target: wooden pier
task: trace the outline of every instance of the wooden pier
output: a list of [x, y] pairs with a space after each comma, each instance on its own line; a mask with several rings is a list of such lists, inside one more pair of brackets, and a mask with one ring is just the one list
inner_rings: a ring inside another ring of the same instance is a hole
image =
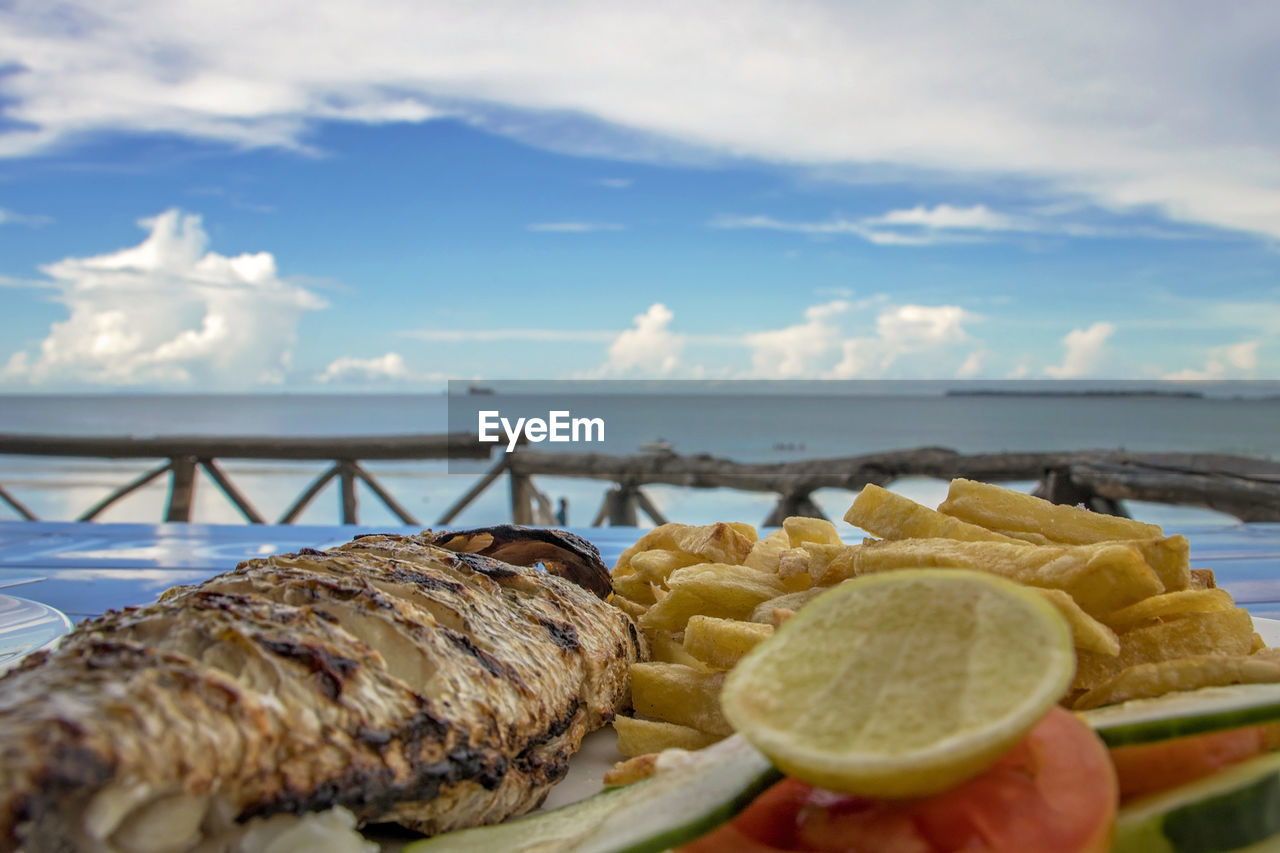
[[[944, 448], [928, 447], [837, 458], [751, 464], [704, 455], [681, 455], [669, 452], [625, 456], [534, 451], [525, 446], [512, 453], [500, 453], [493, 464], [435, 522], [444, 527], [493, 484], [505, 478], [510, 488], [512, 522], [524, 524], [555, 524], [554, 511], [548, 498], [537, 486], [535, 477], [586, 478], [610, 483], [592, 525], [636, 525], [642, 513], [656, 524], [669, 520], [644, 489], [658, 484], [697, 489], [726, 488], [775, 494], [778, 501], [762, 524], [772, 527], [789, 515], [823, 516], [812, 494], [827, 487], [857, 491], [870, 482], [884, 487], [903, 477], [966, 478], [990, 482], [1037, 481], [1037, 493], [1058, 503], [1083, 504], [1104, 513], [1125, 514], [1125, 499], [1214, 509], [1245, 521], [1280, 522], [1280, 463], [1271, 460], [1212, 454], [1135, 453], [1103, 450], [1066, 452], [964, 454]], [[227, 474], [220, 460], [324, 460], [330, 465], [302, 491], [278, 521], [293, 524], [315, 497], [336, 480], [341, 494], [342, 524], [358, 523], [357, 485], [362, 483], [404, 524], [421, 524], [361, 463], [372, 460], [489, 459], [493, 446], [479, 444], [473, 434], [391, 436], [272, 438], [160, 437], [154, 438], [0, 435], [0, 454], [111, 459], [155, 459], [157, 464], [86, 510], [77, 520], [92, 521], [117, 501], [159, 478], [169, 477], [169, 494], [163, 520], [190, 521], [197, 470], [203, 470], [249, 523], [265, 523], [263, 516]], [[24, 519], [37, 520], [23, 502], [0, 484], [0, 501]]]

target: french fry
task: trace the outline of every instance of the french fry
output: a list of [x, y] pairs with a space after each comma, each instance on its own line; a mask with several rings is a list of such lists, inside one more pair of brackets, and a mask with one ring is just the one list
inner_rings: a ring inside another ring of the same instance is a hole
[[1117, 631], [1127, 631], [1153, 619], [1168, 619], [1191, 614], [1231, 609], [1236, 605], [1229, 593], [1220, 589], [1186, 589], [1152, 596], [1101, 617], [1101, 621]]
[[650, 650], [650, 660], [658, 662], [676, 663], [688, 666], [702, 671], [710, 672], [712, 668], [686, 651], [683, 641], [669, 631], [646, 632]]
[[709, 673], [678, 664], [650, 662], [633, 664], [631, 668], [632, 682], [632, 702], [636, 712], [646, 716], [687, 726], [713, 735], [726, 736], [733, 732], [720, 709], [719, 696], [725, 675], [721, 672]]
[[1109, 680], [1089, 691], [1075, 701], [1072, 707], [1076, 710], [1084, 710], [1135, 699], [1161, 696], [1167, 693], [1234, 684], [1280, 682], [1280, 663], [1254, 656], [1211, 656], [1201, 655], [1136, 665], [1124, 670]]
[[710, 525], [686, 528], [674, 533], [675, 546], [686, 553], [699, 556], [712, 563], [741, 564], [751, 550], [756, 540], [755, 529], [749, 525], [733, 523], [718, 522]]
[[747, 653], [759, 643], [773, 634], [773, 625], [724, 619], [700, 615], [690, 617], [684, 632], [683, 649], [692, 657], [712, 667], [724, 670], [730, 669]]
[[612, 577], [612, 588], [616, 594], [645, 607], [652, 605], [657, 601], [653, 584], [634, 572], [620, 575], [615, 571]]
[[784, 519], [782, 528], [787, 534], [791, 547], [799, 547], [806, 543], [812, 543], [838, 545], [842, 543], [834, 524], [825, 519], [800, 516], [795, 516]]
[[1035, 588], [1037, 592], [1050, 601], [1066, 619], [1071, 629], [1075, 648], [1109, 656], [1116, 656], [1119, 652], [1119, 640], [1114, 630], [1086, 613], [1069, 594], [1057, 589]]
[[1189, 562], [1189, 543], [1184, 535], [1165, 536], [1152, 539], [1130, 540], [1132, 544], [1140, 550], [1144, 558], [1160, 579], [1166, 591], [1170, 592], [1188, 589], [1191, 585], [1191, 572]]
[[857, 547], [853, 562], [854, 573], [859, 574], [915, 567], [952, 567], [986, 571], [1032, 586], [1063, 590], [1068, 593], [1085, 612], [1096, 617], [1136, 602], [1162, 590], [1160, 582], [1135, 548], [1123, 543], [1099, 543], [1092, 545], [1056, 545], [1036, 546], [995, 542], [970, 542], [936, 539], [871, 540]]
[[1191, 580], [1190, 588], [1197, 589], [1210, 589], [1217, 588], [1214, 573], [1212, 569], [1204, 568], [1198, 568], [1190, 570]]
[[670, 550], [678, 548], [676, 536], [689, 529], [689, 525], [678, 523], [666, 523], [647, 531], [632, 545], [623, 551], [615, 565], [613, 572], [615, 576], [620, 574], [624, 575], [631, 572], [630, 561], [634, 555], [643, 551], [657, 549]]
[[929, 538], [942, 538], [969, 541], [994, 541], [1019, 542], [1012, 538], [932, 509], [874, 484], [868, 484], [861, 490], [844, 516], [846, 522], [875, 536], [886, 539]]
[[643, 605], [616, 593], [610, 600], [613, 605], [624, 612], [634, 620], [638, 620], [647, 609], [647, 605]]
[[1159, 526], [1070, 506], [1055, 504], [1037, 497], [998, 486], [959, 478], [951, 481], [947, 498], [938, 508], [943, 514], [1005, 534], [1037, 543], [1091, 544], [1106, 541], [1135, 540], [1145, 559], [1160, 579], [1166, 591], [1186, 589], [1190, 585], [1189, 546], [1184, 536], [1165, 537]]
[[672, 748], [690, 750], [700, 749], [718, 741], [722, 738], [691, 727], [662, 720], [653, 720], [622, 716], [617, 716], [612, 724], [617, 734], [617, 749], [623, 756], [631, 757], [656, 753]]
[[777, 610], [794, 612], [800, 608], [809, 601], [827, 589], [823, 587], [813, 587], [806, 590], [790, 593], [764, 601], [755, 608], [751, 614], [750, 621], [768, 624], [774, 624], [773, 612]]
[[777, 577], [759, 572], [744, 566], [719, 563], [710, 563], [686, 567], [673, 572], [668, 579], [668, 587], [673, 593], [687, 591], [709, 600], [714, 600], [720, 612], [707, 615], [746, 619], [757, 604], [789, 591]]
[[655, 636], [656, 632], [665, 631], [675, 633], [682, 632], [691, 616], [701, 614], [737, 619], [740, 611], [717, 600], [712, 592], [711, 597], [706, 597], [691, 589], [676, 589], [667, 594], [663, 599], [647, 609], [639, 618], [639, 624], [649, 638]]
[[1091, 544], [1099, 541], [1160, 538], [1164, 535], [1158, 526], [1065, 505], [1054, 504], [1041, 498], [1002, 487], [961, 478], [951, 480], [947, 498], [937, 509], [944, 514], [993, 530], [1018, 531], [1044, 535], [1053, 541], [1071, 544]]
[[686, 566], [708, 562], [706, 558], [679, 550], [671, 549], [650, 549], [636, 553], [631, 557], [630, 566], [639, 577], [653, 583], [663, 584], [672, 571]]
[[779, 529], [762, 538], [755, 542], [751, 550], [743, 561], [743, 565], [766, 573], [777, 573], [779, 562], [784, 551], [790, 549], [790, 540], [785, 530]]
[[1246, 610], [1234, 608], [1229, 610], [1192, 614], [1176, 619], [1120, 633], [1120, 654], [1113, 657], [1082, 651], [1077, 653], [1077, 670], [1073, 688], [1079, 690], [1091, 690], [1100, 686], [1130, 667], [1144, 664], [1204, 655], [1230, 656], [1246, 656], [1252, 649], [1253, 621]]
[[802, 548], [808, 555], [808, 571], [812, 584], [829, 586], [853, 576], [853, 564], [857, 551], [857, 546], [845, 545], [823, 545], [807, 542]]
[[[812, 556], [807, 547], [794, 547], [788, 549], [781, 554], [777, 571], [778, 578], [784, 582], [796, 582], [796, 579], [804, 579], [800, 582], [811, 583], [811, 568]], [[814, 543], [805, 543], [809, 546]]]

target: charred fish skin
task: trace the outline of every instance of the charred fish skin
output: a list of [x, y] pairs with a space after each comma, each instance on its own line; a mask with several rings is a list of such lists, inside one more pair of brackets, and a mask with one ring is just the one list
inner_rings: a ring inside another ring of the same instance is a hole
[[564, 773], [583, 736], [612, 718], [627, 697], [629, 664], [646, 653], [639, 635], [627, 616], [580, 586], [555, 574], [437, 545], [431, 531], [416, 536], [368, 535], [328, 551], [308, 551], [247, 562], [200, 585], [173, 589], [152, 605], [115, 611], [81, 625], [53, 651], [33, 656], [0, 678], [0, 850], [154, 850], [157, 836], [174, 840], [173, 850], [189, 849], [247, 818], [344, 806], [365, 822], [396, 822], [427, 833], [495, 822], [534, 808]]

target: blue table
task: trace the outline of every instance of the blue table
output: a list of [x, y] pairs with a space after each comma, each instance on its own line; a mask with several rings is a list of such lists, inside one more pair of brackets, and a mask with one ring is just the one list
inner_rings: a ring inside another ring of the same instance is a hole
[[[117, 524], [61, 522], [0, 522], [0, 585], [33, 578], [34, 582], [3, 590], [8, 593], [52, 605], [76, 621], [113, 608], [150, 602], [171, 585], [197, 582], [233, 567], [241, 560], [310, 547], [322, 549], [345, 542], [363, 532], [417, 532], [419, 528], [407, 527], [156, 524]], [[1192, 566], [1213, 569], [1219, 584], [1256, 616], [1280, 619], [1280, 523], [1166, 527], [1166, 533], [1185, 533], [1191, 544]], [[609, 565], [644, 532], [633, 527], [575, 529], [596, 545]]]

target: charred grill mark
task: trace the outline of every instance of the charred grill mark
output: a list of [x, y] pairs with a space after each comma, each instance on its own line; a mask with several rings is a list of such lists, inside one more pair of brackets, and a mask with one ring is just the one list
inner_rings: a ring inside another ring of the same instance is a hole
[[356, 735], [358, 739], [377, 747], [381, 747], [396, 740], [407, 746], [411, 754], [418, 754], [428, 745], [445, 740], [452, 731], [458, 733], [463, 740], [468, 737], [467, 730], [455, 724], [451, 726], [434, 711], [428, 700], [423, 700], [423, 706], [405, 721], [403, 727], [397, 730], [383, 728], [378, 729], [361, 726]]
[[359, 662], [340, 656], [314, 643], [271, 638], [256, 632], [252, 638], [261, 646], [276, 655], [297, 661], [307, 666], [310, 671], [318, 676], [322, 690], [329, 699], [336, 700], [341, 694], [344, 686], [359, 667]]
[[522, 761], [535, 754], [538, 749], [568, 731], [581, 709], [581, 701], [575, 697], [569, 704], [565, 713], [550, 723], [543, 731], [532, 736], [527, 744], [517, 756], [517, 761]]
[[419, 587], [427, 590], [457, 594], [462, 593], [465, 589], [465, 585], [436, 576], [407, 569], [395, 565], [386, 575], [386, 579], [395, 582]]
[[393, 771], [382, 763], [351, 767], [333, 777], [320, 781], [306, 790], [286, 789], [273, 796], [245, 808], [236, 818], [240, 821], [282, 813], [296, 814], [340, 806], [349, 807], [357, 816], [382, 815], [399, 802], [435, 799], [443, 786], [472, 781], [488, 791], [498, 789], [508, 773], [508, 761], [497, 750], [463, 746], [450, 750], [442, 760], [424, 760], [418, 756], [412, 761], [407, 781], [397, 782]]
[[548, 632], [554, 644], [560, 648], [570, 652], [575, 652], [581, 649], [578, 632], [570, 623], [559, 622], [541, 617], [535, 617], [536, 621]]
[[492, 655], [476, 646], [470, 637], [442, 626], [441, 630], [450, 643], [474, 658], [489, 672], [496, 677], [507, 680], [524, 692], [529, 693], [530, 689], [516, 671], [509, 665], [499, 660]]
[[627, 617], [626, 623], [630, 639], [637, 656], [639, 657], [642, 649], [638, 634], [637, 629], [633, 621]]

